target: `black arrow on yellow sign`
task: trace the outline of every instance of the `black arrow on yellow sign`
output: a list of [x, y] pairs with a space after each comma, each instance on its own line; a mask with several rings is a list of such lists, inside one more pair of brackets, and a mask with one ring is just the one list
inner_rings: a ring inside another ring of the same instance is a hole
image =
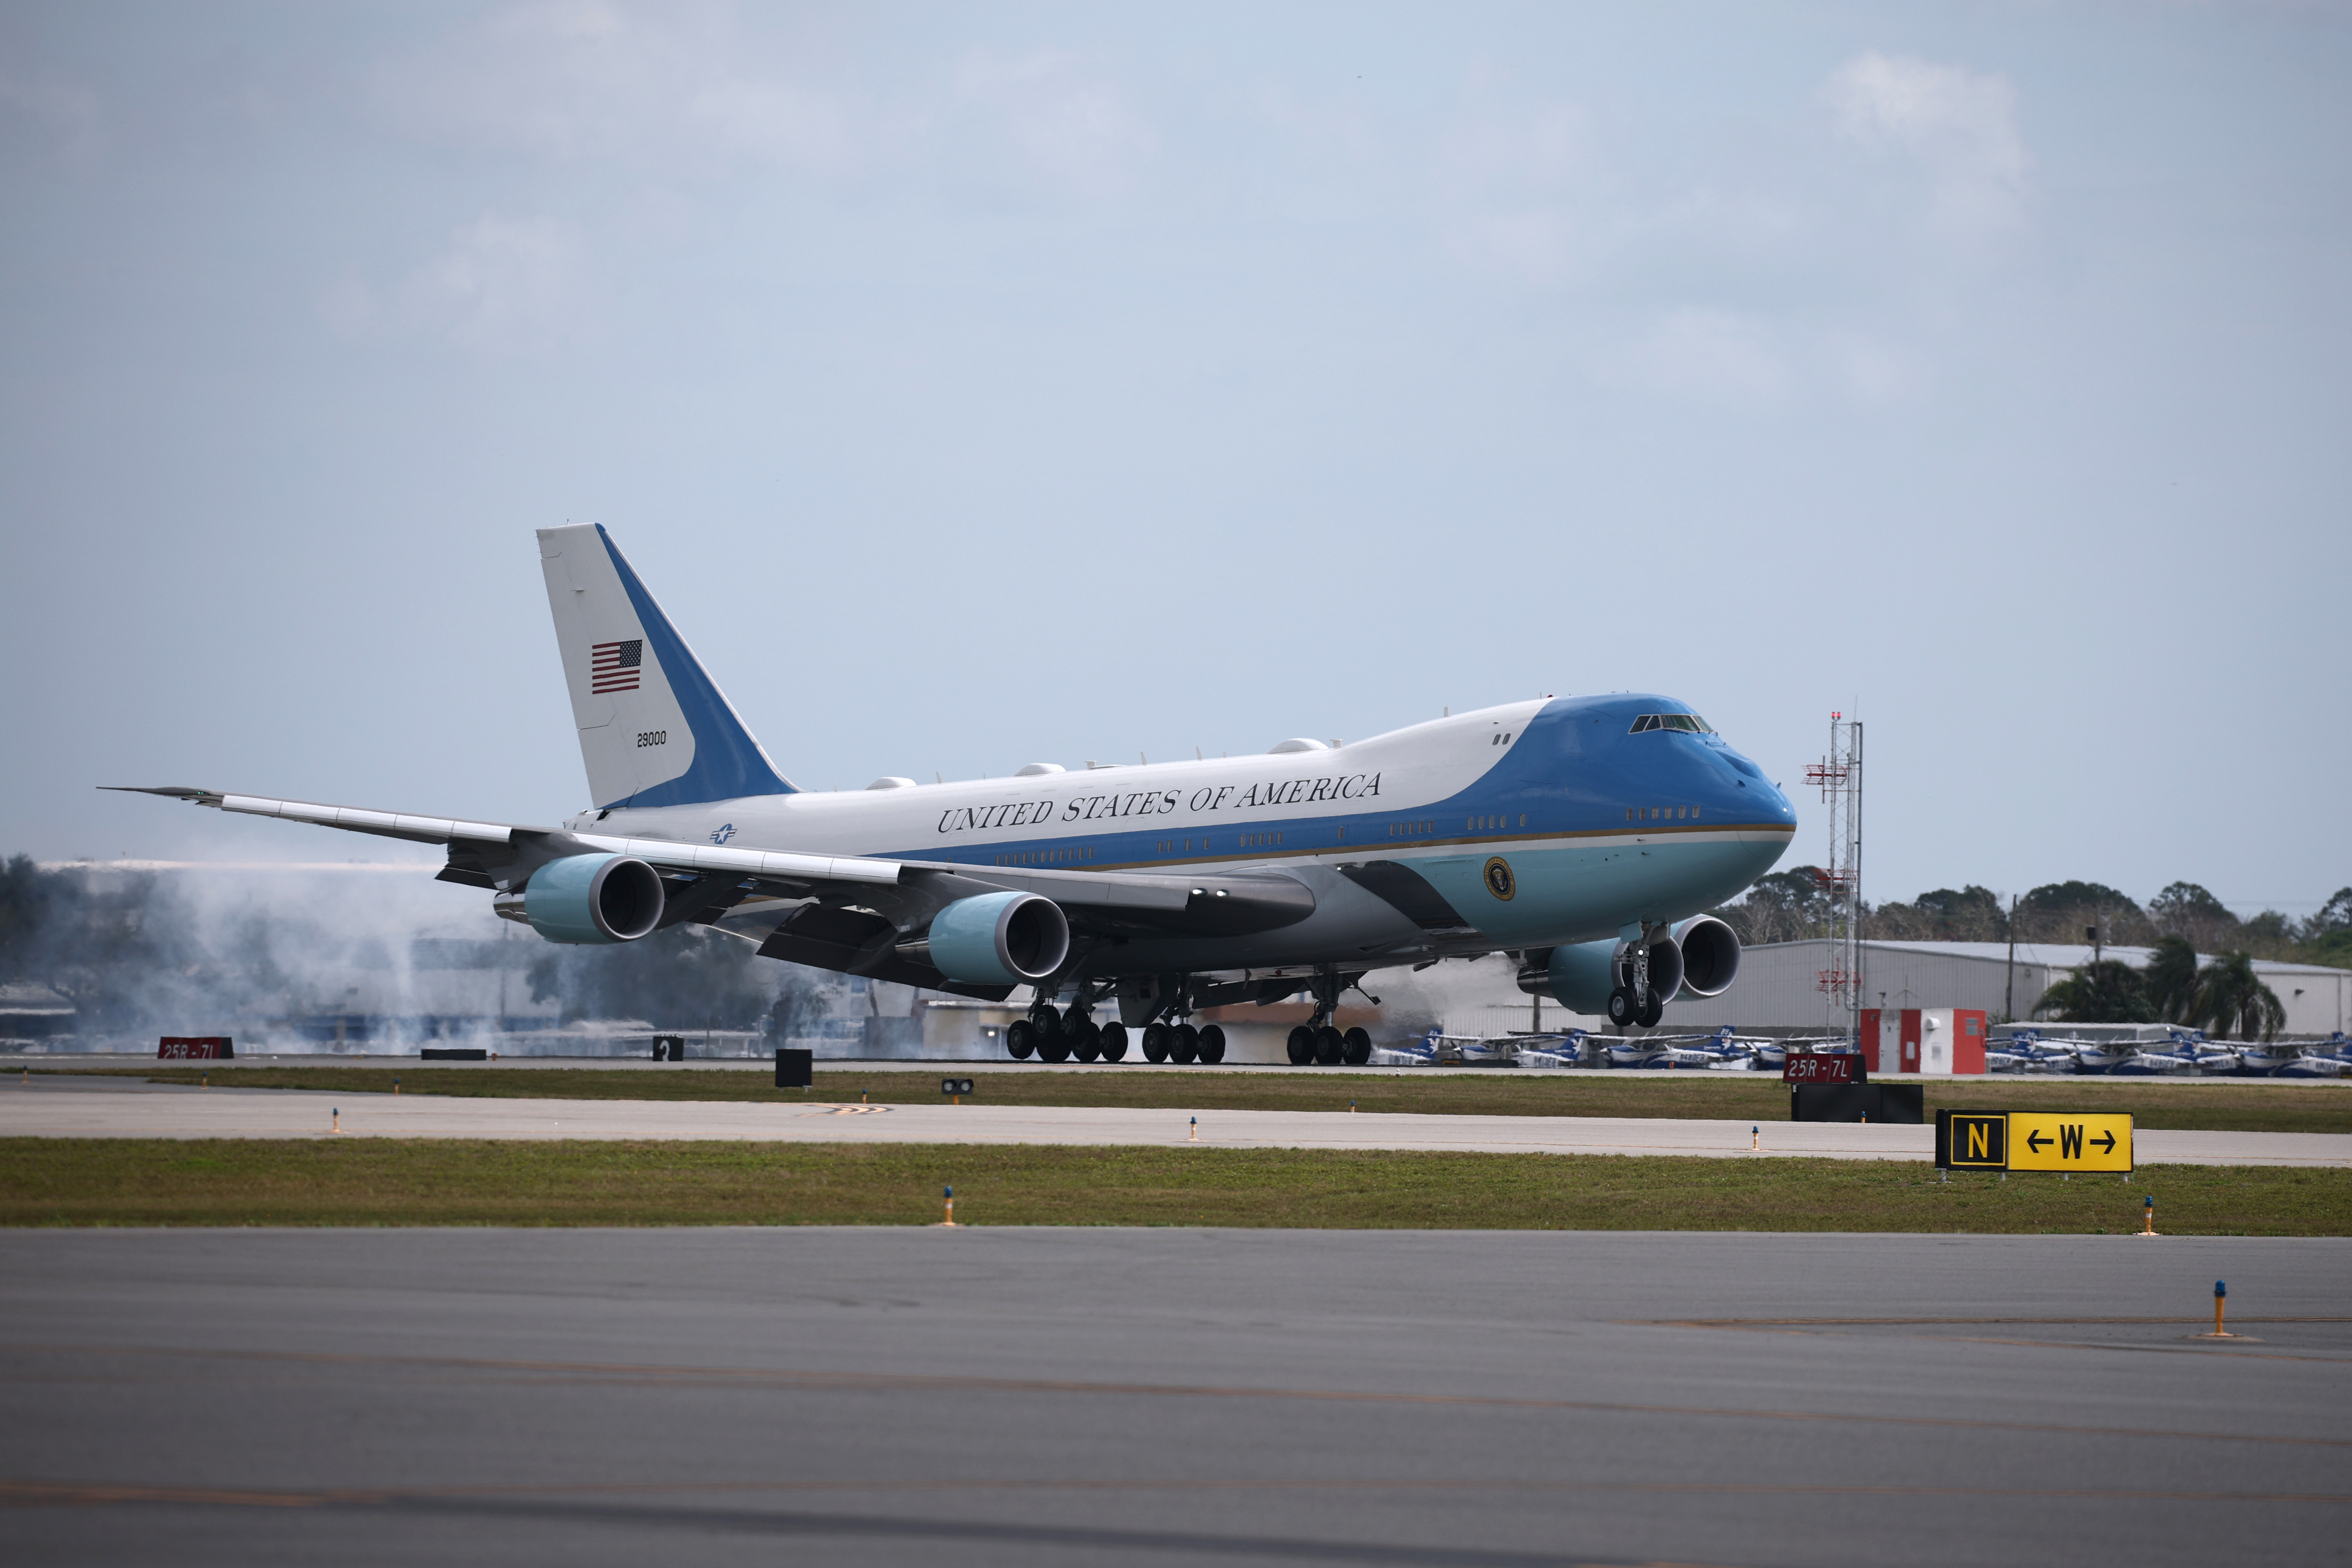
[[2044, 1145], [2054, 1142], [2036, 1130], [2031, 1133], [2027, 1141], [2029, 1148], [2038, 1153]]
[[2112, 1154], [2116, 1145], [2117, 1141], [2113, 1132], [2109, 1131], [2105, 1134], [2102, 1140], [2091, 1141], [2102, 1145], [2106, 1152]]

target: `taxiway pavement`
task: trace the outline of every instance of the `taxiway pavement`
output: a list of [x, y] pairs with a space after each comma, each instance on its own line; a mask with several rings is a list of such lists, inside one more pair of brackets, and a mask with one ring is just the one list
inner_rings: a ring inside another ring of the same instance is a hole
[[[964, 1228], [961, 1229], [0, 1232], [0, 1553], [14, 1568], [52, 1563], [774, 1563], [780, 1552], [832, 1563], [1546, 1563], [2195, 1565], [2337, 1562], [2352, 1508], [2350, 1240]], [[2200, 1341], [2214, 1279], [2227, 1279], [2238, 1342]]]
[[[47, 1079], [37, 1087], [0, 1084], [0, 1137], [305, 1138], [340, 1135], [418, 1138], [719, 1140], [822, 1142], [1144, 1145], [1197, 1142], [1220, 1147], [1864, 1159], [1924, 1161], [1933, 1159], [1932, 1125], [1685, 1120], [1002, 1106], [973, 1103], [882, 1107], [803, 1100], [784, 1090], [773, 1103], [730, 1101], [530, 1100], [150, 1086], [125, 1081], [97, 1089], [58, 1087], [73, 1080]], [[2352, 1134], [2141, 1131], [2135, 1137], [2137, 1163], [2352, 1167]]]

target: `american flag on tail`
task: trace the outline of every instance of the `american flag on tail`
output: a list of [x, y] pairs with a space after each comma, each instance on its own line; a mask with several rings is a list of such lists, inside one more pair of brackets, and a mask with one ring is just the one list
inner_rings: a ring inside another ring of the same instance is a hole
[[592, 690], [598, 694], [638, 689], [642, 660], [643, 638], [592, 645]]

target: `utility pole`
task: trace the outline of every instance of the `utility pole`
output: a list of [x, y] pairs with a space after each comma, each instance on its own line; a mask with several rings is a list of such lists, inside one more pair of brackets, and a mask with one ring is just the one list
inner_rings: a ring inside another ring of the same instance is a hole
[[1827, 967], [1817, 973], [1817, 986], [1825, 994], [1831, 1013], [1844, 1013], [1844, 1032], [1858, 1036], [1860, 1011], [1864, 994], [1864, 955], [1861, 938], [1859, 881], [1862, 838], [1863, 724], [1832, 713], [1830, 753], [1807, 771], [1807, 782], [1818, 785], [1830, 811], [1831, 864], [1817, 874], [1817, 882], [1829, 899]]
[[2004, 1023], [2014, 1023], [2014, 967], [2016, 939], [2016, 913], [2019, 897], [2013, 894], [2008, 922], [2008, 949], [2004, 1006]]

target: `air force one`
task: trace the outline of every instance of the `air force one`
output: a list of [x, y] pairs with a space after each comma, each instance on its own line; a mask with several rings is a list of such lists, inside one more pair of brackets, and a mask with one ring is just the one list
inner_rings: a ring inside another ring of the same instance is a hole
[[1034, 1005], [1005, 1032], [1012, 1056], [1120, 1060], [1136, 1029], [1147, 1059], [1222, 1060], [1223, 1031], [1188, 1021], [1200, 1008], [1310, 994], [1314, 1021], [1291, 1032], [1293, 1062], [1367, 1060], [1370, 1036], [1331, 1026], [1339, 998], [1376, 970], [1505, 952], [1517, 962], [1520, 988], [1622, 1026], [1654, 1026], [1675, 994], [1718, 995], [1735, 978], [1740, 948], [1730, 928], [1704, 913], [1768, 871], [1792, 838], [1795, 814], [1778, 788], [1683, 702], [1642, 694], [1549, 699], [1486, 708], [1348, 743], [1287, 739], [1262, 756], [1083, 770], [1034, 763], [1009, 778], [927, 785], [887, 776], [856, 792], [809, 793], [780, 773], [600, 525], [540, 531], [540, 553], [593, 798], [598, 805], [552, 826], [468, 822], [179, 787], [142, 789], [204, 805], [446, 847], [441, 879], [493, 892], [496, 910], [557, 943], [621, 943], [689, 922], [756, 942], [761, 956], [992, 1001], [1034, 987]]

